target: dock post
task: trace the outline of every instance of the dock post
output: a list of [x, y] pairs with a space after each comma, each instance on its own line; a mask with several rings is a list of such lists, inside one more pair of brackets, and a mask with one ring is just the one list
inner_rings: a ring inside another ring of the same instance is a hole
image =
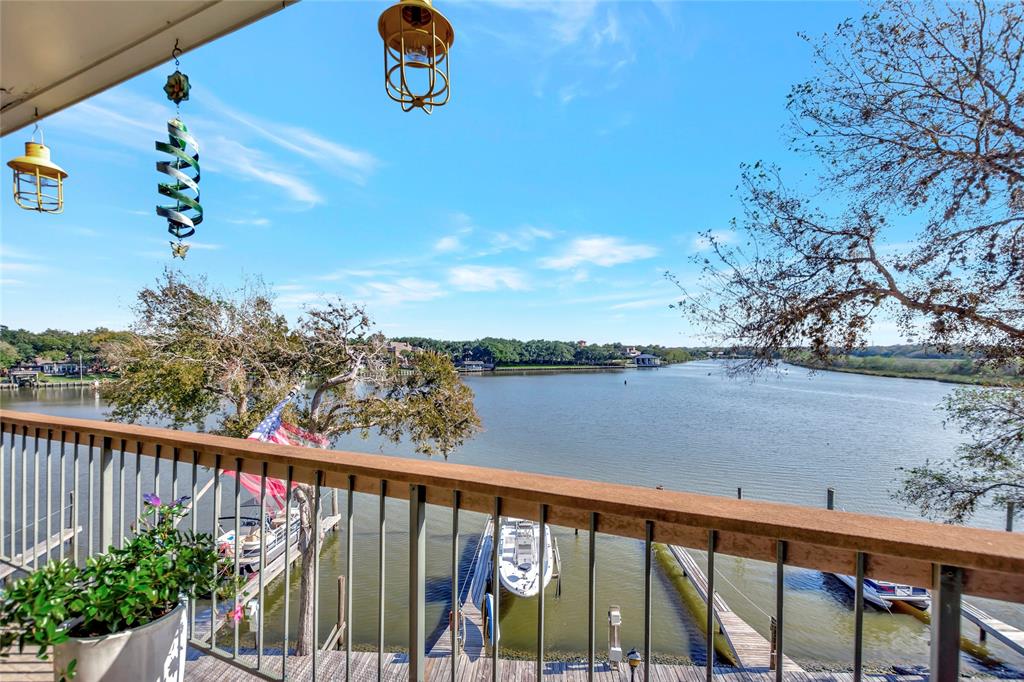
[[742, 499], [742, 489], [741, 487], [737, 487], [737, 499]]
[[835, 491], [833, 487], [829, 487], [827, 490], [827, 510], [834, 510], [835, 496]]
[[1006, 523], [1006, 529], [1009, 533], [1013, 531], [1013, 525], [1015, 513], [1015, 502], [1012, 500], [1007, 502]]
[[770, 617], [770, 643], [769, 666], [769, 670], [775, 670], [777, 663], [776, 654], [777, 648], [776, 644], [777, 640], [777, 626], [775, 617]]

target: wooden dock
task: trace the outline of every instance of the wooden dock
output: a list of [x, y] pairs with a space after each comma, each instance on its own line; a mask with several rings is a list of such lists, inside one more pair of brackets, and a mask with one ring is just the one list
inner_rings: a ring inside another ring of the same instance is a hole
[[[196, 614], [195, 632], [191, 635], [198, 641], [205, 642], [210, 639], [210, 633], [212, 610], [208, 608]], [[283, 552], [264, 568], [264, 591], [268, 588], [273, 580], [283, 573], [285, 566], [285, 553]], [[244, 607], [249, 602], [258, 596], [259, 587], [258, 572], [250, 575], [245, 585], [239, 594], [238, 599]], [[342, 518], [340, 514], [326, 517], [321, 522], [322, 529], [325, 534], [335, 528]], [[218, 618], [217, 629], [223, 628], [227, 623], [226, 612], [232, 604], [218, 604]], [[288, 555], [290, 563], [295, 563], [301, 555], [297, 540], [291, 545]]]
[[[771, 649], [770, 643], [732, 610], [716, 591], [712, 596], [715, 612], [719, 626], [719, 631], [725, 638], [733, 652], [740, 667], [746, 670], [768, 670], [770, 665]], [[704, 602], [708, 604], [708, 581], [704, 571], [685, 548], [668, 544], [668, 548]], [[787, 657], [783, 655], [783, 671], [797, 673], [804, 673], [803, 669]]]
[[[83, 527], [79, 526], [75, 529], [67, 528], [53, 535], [46, 540], [13, 557], [10, 561], [4, 560], [0, 566], [0, 582], [18, 571], [34, 570], [36, 560], [51, 551], [57, 551], [62, 543], [68, 542], [81, 532]], [[34, 566], [27, 568], [23, 565], [27, 562], [32, 562]]]
[[962, 602], [962, 613], [963, 617], [978, 626], [982, 634], [983, 641], [989, 635], [1009, 647], [1017, 654], [1024, 655], [1024, 632], [987, 614], [974, 605], [967, 602]]
[[[493, 540], [493, 518], [489, 518], [482, 533], [468, 570], [463, 578], [461, 590], [458, 596], [464, 629], [463, 656], [472, 663], [485, 657], [485, 646], [482, 614], [480, 608], [491, 569], [491, 548]], [[452, 627], [446, 626], [438, 638], [429, 648], [427, 654], [427, 659], [451, 658], [452, 644]]]

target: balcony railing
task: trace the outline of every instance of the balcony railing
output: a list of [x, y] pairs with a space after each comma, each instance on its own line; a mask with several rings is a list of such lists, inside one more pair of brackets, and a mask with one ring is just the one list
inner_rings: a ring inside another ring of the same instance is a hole
[[[342, 491], [348, 506], [341, 519], [345, 529], [345, 615], [360, 618], [352, 612], [353, 576], [353, 494], [364, 493], [380, 497], [378, 587], [378, 677], [383, 676], [384, 612], [385, 499], [394, 497], [409, 502], [408, 667], [408, 679], [423, 680], [429, 675], [426, 657], [426, 505], [452, 509], [451, 594], [459, 595], [458, 516], [465, 511], [526, 518], [589, 532], [587, 680], [593, 680], [597, 666], [596, 535], [607, 534], [644, 540], [644, 602], [642, 679], [650, 680], [652, 542], [706, 550], [711, 567], [717, 553], [775, 563], [776, 680], [785, 674], [784, 573], [789, 566], [857, 576], [853, 646], [854, 680], [861, 680], [864, 602], [861, 587], [866, 576], [932, 589], [931, 678], [945, 681], [959, 678], [962, 594], [1024, 603], [1024, 535], [748, 500], [741, 500], [425, 460], [292, 447], [173, 430], [0, 410], [3, 445], [0, 463], [0, 569], [4, 578], [60, 556], [80, 560], [126, 538], [143, 493], [152, 490], [195, 496], [212, 485], [212, 504], [193, 506], [188, 522], [196, 529], [204, 513], [216, 529], [224, 492], [220, 474], [227, 471], [314, 485], [319, 492]], [[315, 679], [324, 651], [305, 658], [290, 654], [288, 594], [284, 590], [284, 642], [264, 643], [264, 622], [259, 622], [255, 655], [240, 653], [238, 626], [218, 639], [217, 604], [210, 605], [212, 625], [203, 625], [199, 605], [190, 603], [190, 645], [266, 679]], [[540, 680], [545, 660], [544, 597], [541, 589], [536, 632], [536, 677]], [[706, 679], [714, 677], [714, 608], [709, 609]], [[338, 643], [344, 651], [344, 679], [351, 677], [352, 627], [346, 627]], [[488, 679], [501, 680], [501, 636], [489, 653]], [[444, 679], [458, 680], [460, 660], [456, 654], [443, 669]], [[261, 572], [254, 596], [262, 620], [265, 587]], [[240, 488], [233, 484], [235, 529], [239, 528]], [[495, 523], [490, 562], [498, 566], [498, 527]], [[714, 570], [708, 571], [708, 592], [714, 594]], [[459, 599], [452, 598], [457, 625]], [[287, 584], [290, 568], [286, 557], [284, 569]], [[260, 498], [262, 520], [267, 500]]]

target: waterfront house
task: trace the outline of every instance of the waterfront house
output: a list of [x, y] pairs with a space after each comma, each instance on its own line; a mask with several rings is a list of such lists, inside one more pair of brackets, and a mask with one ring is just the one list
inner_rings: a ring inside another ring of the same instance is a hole
[[651, 354], [642, 353], [635, 356], [634, 361], [637, 367], [658, 367], [661, 363], [661, 358]]

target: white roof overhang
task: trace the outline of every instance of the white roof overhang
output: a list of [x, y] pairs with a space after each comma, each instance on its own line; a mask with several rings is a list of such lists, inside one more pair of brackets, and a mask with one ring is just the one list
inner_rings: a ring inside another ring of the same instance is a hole
[[41, 119], [168, 61], [176, 40], [180, 49], [186, 52], [276, 12], [298, 0], [154, 0], [130, 2], [115, 0], [34, 0], [0, 2], [0, 136], [32, 124], [37, 116]]

